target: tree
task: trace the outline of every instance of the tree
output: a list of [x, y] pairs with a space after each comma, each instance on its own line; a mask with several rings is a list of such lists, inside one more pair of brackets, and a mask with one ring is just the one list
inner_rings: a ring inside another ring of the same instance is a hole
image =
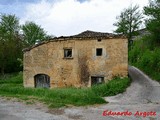
[[159, 46], [160, 42], [160, 0], [154, 0], [152, 1], [150, 0], [149, 5], [145, 7], [144, 8], [144, 14], [148, 16], [150, 18], [146, 20], [146, 26], [147, 28], [153, 36], [153, 38], [156, 44], [157, 42]]
[[20, 68], [19, 67], [18, 63], [17, 58], [22, 58], [22, 43], [20, 39], [18, 34], [19, 32], [20, 27], [19, 24], [19, 19], [14, 15], [8, 15], [2, 14], [0, 17], [0, 68], [2, 75], [6, 71], [8, 72], [15, 71]]
[[26, 22], [25, 25], [22, 26], [22, 29], [24, 37], [24, 41], [26, 42], [27, 46], [33, 45], [38, 41], [42, 41], [48, 38], [48, 37], [46, 33], [43, 28], [40, 28], [42, 27], [38, 25], [33, 22]]
[[143, 18], [142, 14], [139, 10], [138, 11], [139, 7], [140, 6], [136, 5], [132, 7], [132, 5], [128, 8], [123, 10], [117, 18], [118, 21], [116, 23], [112, 24], [118, 28], [115, 31], [116, 33], [123, 34], [127, 36], [128, 40], [131, 40], [133, 36], [137, 34], [136, 32], [139, 28], [139, 27], [142, 22], [142, 18]]

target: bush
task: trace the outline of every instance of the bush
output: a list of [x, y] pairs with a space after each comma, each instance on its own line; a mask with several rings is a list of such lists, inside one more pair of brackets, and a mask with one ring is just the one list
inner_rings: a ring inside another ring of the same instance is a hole
[[105, 84], [97, 85], [98, 86], [93, 86], [92, 89], [95, 93], [97, 95], [102, 97], [107, 96], [112, 96], [117, 94], [120, 93], [124, 92], [128, 86], [129, 86], [130, 82], [129, 78], [125, 78], [121, 79], [120, 78], [116, 78], [112, 80]]
[[154, 42], [153, 41], [150, 36], [148, 36], [143, 37], [143, 38], [136, 41], [135, 42], [132, 48], [129, 52], [129, 62], [130, 64], [135, 66], [139, 68], [147, 74], [152, 78], [158, 81], [160, 81], [160, 49], [159, 47], [155, 47], [155, 45], [150, 43]]

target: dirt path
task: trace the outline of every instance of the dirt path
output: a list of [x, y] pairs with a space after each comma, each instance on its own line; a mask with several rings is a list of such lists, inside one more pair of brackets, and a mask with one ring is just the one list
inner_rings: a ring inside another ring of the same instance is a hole
[[[129, 67], [129, 73], [133, 80], [130, 87], [129, 87], [125, 93], [116, 96], [110, 97], [108, 97], [104, 98], [110, 102], [111, 103], [107, 104], [94, 106], [83, 107], [61, 108], [62, 109], [49, 110], [45, 107], [26, 105], [23, 104], [18, 102], [9, 101], [3, 100], [5, 99], [0, 98], [0, 120], [160, 120], [160, 85], [157, 81], [153, 81], [141, 72], [141, 71], [134, 67]], [[122, 116], [118, 115], [107, 115], [109, 111], [118, 112], [127, 112], [127, 111], [131, 113], [131, 115]], [[103, 112], [107, 110], [108, 110], [107, 112]], [[139, 113], [135, 115], [136, 112]], [[141, 111], [142, 113], [140, 114]]]

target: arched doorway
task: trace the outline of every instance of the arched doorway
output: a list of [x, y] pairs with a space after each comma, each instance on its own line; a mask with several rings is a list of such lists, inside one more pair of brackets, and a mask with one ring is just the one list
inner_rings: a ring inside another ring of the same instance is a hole
[[50, 77], [48, 75], [44, 74], [38, 74], [34, 76], [35, 88], [49, 88], [50, 86]]

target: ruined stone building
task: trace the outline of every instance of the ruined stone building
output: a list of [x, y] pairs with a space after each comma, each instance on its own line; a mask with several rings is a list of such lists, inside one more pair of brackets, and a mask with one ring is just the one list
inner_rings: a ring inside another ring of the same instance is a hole
[[120, 76], [124, 77], [128, 75], [128, 41], [124, 36], [98, 32], [89, 31], [85, 31], [77, 35], [72, 36], [64, 37], [53, 38], [52, 40], [42, 42], [24, 50], [24, 73], [23, 71], [24, 85], [26, 87], [48, 87], [52, 88], [59, 87], [68, 87], [72, 86], [77, 87], [92, 86], [92, 85], [106, 82], [116, 76]]

